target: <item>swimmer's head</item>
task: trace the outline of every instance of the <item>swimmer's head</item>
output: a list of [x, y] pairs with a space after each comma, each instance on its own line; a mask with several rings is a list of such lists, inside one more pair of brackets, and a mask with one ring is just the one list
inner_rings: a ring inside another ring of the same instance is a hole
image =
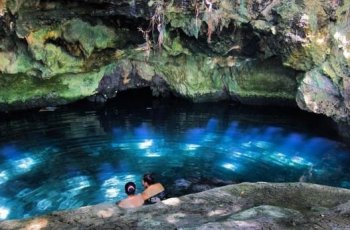
[[150, 173], [146, 173], [148, 174], [144, 174], [142, 182], [145, 188], [146, 188], [151, 185], [155, 183], [155, 180], [152, 174]]
[[125, 191], [127, 195], [134, 195], [136, 191], [136, 187], [135, 183], [131, 182], [129, 182], [125, 184]]

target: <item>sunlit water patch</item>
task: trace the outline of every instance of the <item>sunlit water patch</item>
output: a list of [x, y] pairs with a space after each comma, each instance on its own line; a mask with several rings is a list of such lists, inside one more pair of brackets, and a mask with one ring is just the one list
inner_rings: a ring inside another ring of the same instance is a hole
[[[169, 196], [176, 196], [233, 183], [262, 181], [275, 182], [309, 182], [341, 187], [350, 188], [350, 151], [344, 144], [335, 138], [335, 133], [331, 125], [327, 125], [328, 120], [299, 112], [259, 110], [244, 109], [227, 105], [201, 105], [189, 106], [180, 104], [175, 106], [147, 106], [129, 109], [123, 107], [100, 110], [58, 110], [53, 113], [29, 113], [15, 117], [9, 117], [0, 122], [1, 137], [0, 142], [0, 220], [29, 217], [54, 211], [70, 209], [105, 202], [115, 202], [125, 197], [124, 184], [129, 181], [136, 181], [138, 193], [142, 191], [141, 180], [143, 173], [154, 172], [167, 189]], [[321, 126], [326, 128], [320, 131]]]

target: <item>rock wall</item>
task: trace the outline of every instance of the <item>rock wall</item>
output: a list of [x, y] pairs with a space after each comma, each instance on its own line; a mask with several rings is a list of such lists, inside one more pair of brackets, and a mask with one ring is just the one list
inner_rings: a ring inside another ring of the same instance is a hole
[[64, 104], [87, 97], [94, 101], [102, 102], [116, 96], [118, 91], [142, 87], [151, 87], [154, 95], [166, 95], [170, 93], [196, 101], [213, 101], [228, 99], [248, 104], [295, 104], [305, 110], [326, 115], [341, 123], [349, 124], [350, 94], [349, 65], [350, 52], [349, 33], [349, 2], [341, 0], [236, 0], [153, 0], [83, 0], [61, 1], [45, 0], [1, 0], [0, 8], [0, 110], [19, 109]]

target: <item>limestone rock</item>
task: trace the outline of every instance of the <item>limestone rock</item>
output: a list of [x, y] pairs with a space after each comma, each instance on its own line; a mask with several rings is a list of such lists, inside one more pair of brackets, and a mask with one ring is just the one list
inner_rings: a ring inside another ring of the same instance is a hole
[[349, 115], [349, 111], [344, 104], [344, 100], [342, 97], [343, 92], [332, 82], [330, 78], [322, 74], [317, 70], [313, 70], [307, 73], [306, 73], [299, 87], [298, 92], [297, 101], [299, 106], [304, 109], [313, 112], [324, 114], [339, 120], [346, 120]]

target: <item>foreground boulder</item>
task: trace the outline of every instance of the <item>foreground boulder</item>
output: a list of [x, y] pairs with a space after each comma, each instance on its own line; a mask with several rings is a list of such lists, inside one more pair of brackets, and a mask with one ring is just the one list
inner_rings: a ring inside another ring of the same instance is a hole
[[293, 229], [297, 228], [304, 229], [349, 229], [350, 223], [350, 190], [312, 184], [300, 183], [243, 183], [218, 188], [177, 198], [171, 198], [160, 203], [135, 209], [123, 210], [112, 204], [105, 204], [83, 207], [79, 209], [55, 213], [25, 220], [4, 221], [0, 223], [0, 229]]

